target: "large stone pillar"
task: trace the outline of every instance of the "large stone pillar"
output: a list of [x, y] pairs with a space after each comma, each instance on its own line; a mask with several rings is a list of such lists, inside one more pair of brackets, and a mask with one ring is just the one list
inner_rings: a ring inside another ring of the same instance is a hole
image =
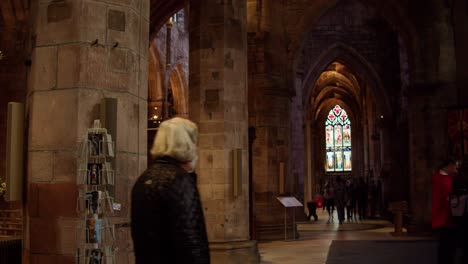
[[448, 149], [447, 110], [458, 106], [459, 96], [456, 84], [455, 53], [454, 33], [453, 26], [446, 18], [450, 16], [450, 10], [445, 6], [445, 2], [439, 0], [428, 6], [430, 9], [437, 10], [437, 17], [424, 19], [418, 31], [422, 33], [418, 43], [425, 43], [420, 47], [422, 63], [415, 83], [409, 89], [409, 108], [408, 121], [410, 149], [410, 187], [411, 193], [410, 198], [412, 222], [408, 228], [408, 232], [429, 231], [431, 226], [431, 176], [438, 168], [449, 153]]
[[[190, 119], [196, 122], [199, 126], [200, 138], [199, 142], [198, 183], [205, 214], [212, 259], [212, 263], [259, 263], [259, 257], [256, 242], [251, 240], [249, 236], [248, 150], [247, 95], [247, 46], [246, 23], [246, 2], [241, 0], [225, 1], [193, 0], [190, 4], [190, 46], [189, 111]], [[233, 149], [241, 149], [241, 192], [236, 197], [233, 193], [233, 172], [232, 153]]]
[[[122, 203], [122, 210], [116, 213], [113, 222], [127, 222], [129, 217], [129, 192], [135, 179], [146, 167], [147, 70], [147, 60], [149, 29], [149, 0], [128, 1], [120, 0], [66, 0], [62, 1], [38, 1], [34, 9], [36, 13], [34, 27], [35, 44], [32, 51], [32, 65], [28, 81], [28, 97], [27, 106], [29, 122], [28, 141], [26, 220], [23, 263], [75, 263], [75, 251], [77, 246], [76, 227], [84, 225], [84, 220], [76, 211], [78, 188], [76, 184], [78, 146], [81, 138], [94, 121], [100, 117], [99, 107], [102, 97], [118, 98], [116, 152], [116, 182], [115, 186], [116, 202]], [[123, 244], [118, 244], [117, 259], [122, 263], [130, 263], [133, 257], [129, 230], [117, 229], [117, 233]]]

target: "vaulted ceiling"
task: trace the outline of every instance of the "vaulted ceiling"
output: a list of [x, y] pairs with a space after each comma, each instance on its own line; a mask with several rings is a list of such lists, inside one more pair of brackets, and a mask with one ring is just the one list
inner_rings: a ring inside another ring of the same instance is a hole
[[176, 12], [181, 9], [189, 3], [189, 0], [151, 0], [150, 5], [150, 34], [152, 35], [159, 30], [164, 23]]
[[361, 93], [362, 88], [355, 73], [344, 64], [338, 61], [333, 61], [321, 74], [314, 86], [311, 96], [312, 104], [311, 102], [312, 113], [315, 113], [315, 118], [317, 118], [321, 115], [322, 111], [328, 111], [330, 107], [338, 101], [344, 103], [353, 110], [360, 111], [359, 103], [358, 99]]

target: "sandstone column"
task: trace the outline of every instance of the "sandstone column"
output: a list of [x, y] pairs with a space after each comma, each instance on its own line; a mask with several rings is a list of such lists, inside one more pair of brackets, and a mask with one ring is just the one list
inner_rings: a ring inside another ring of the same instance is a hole
[[[247, 46], [246, 23], [246, 2], [241, 0], [223, 1], [194, 0], [190, 2], [190, 44], [189, 111], [190, 119], [198, 123], [200, 132], [198, 172], [199, 176], [198, 182], [204, 209], [213, 263], [259, 263], [259, 258], [256, 243], [249, 238], [248, 149], [247, 96]], [[242, 176], [241, 195], [233, 196], [232, 149], [241, 149], [242, 155]]]
[[[84, 221], [75, 211], [78, 188], [76, 184], [77, 165], [76, 160], [80, 138], [99, 116], [99, 105], [102, 97], [118, 98], [116, 152], [116, 202], [122, 203], [122, 208], [112, 220], [116, 222], [127, 222], [129, 215], [129, 191], [135, 179], [146, 166], [147, 66], [149, 27], [149, 0], [109, 0], [105, 1], [91, 0], [67, 0], [62, 1], [39, 1], [34, 8], [36, 15], [34, 26], [35, 44], [32, 51], [32, 66], [28, 82], [28, 98], [27, 105], [29, 122], [28, 141], [26, 232], [24, 247], [25, 263], [74, 263], [76, 243], [75, 227]], [[128, 229], [117, 229], [118, 237], [124, 241], [116, 255], [121, 263], [129, 263], [133, 257]]]
[[420, 63], [415, 80], [415, 84], [409, 90], [409, 112], [408, 116], [410, 151], [410, 183], [411, 195], [410, 199], [412, 222], [408, 228], [408, 232], [430, 231], [431, 223], [431, 175], [439, 169], [440, 164], [448, 155], [448, 149], [447, 110], [457, 107], [459, 96], [456, 85], [455, 54], [455, 49], [453, 25], [445, 18], [450, 16], [450, 11], [443, 1], [436, 1], [428, 7], [437, 11], [437, 17], [422, 20], [418, 29], [420, 36], [419, 42], [423, 44], [420, 50]]

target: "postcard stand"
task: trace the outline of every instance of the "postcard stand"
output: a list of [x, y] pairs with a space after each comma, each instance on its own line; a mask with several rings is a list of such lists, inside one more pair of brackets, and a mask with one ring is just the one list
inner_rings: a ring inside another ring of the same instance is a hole
[[88, 129], [81, 142], [80, 150], [78, 161], [77, 183], [79, 187], [79, 192], [77, 200], [76, 208], [79, 214], [83, 215], [83, 222], [77, 227], [76, 232], [77, 247], [76, 252], [76, 264], [115, 264], [115, 233], [114, 226], [106, 216], [113, 214], [113, 198], [109, 194], [107, 187], [114, 185], [115, 181], [114, 171], [109, 160], [114, 157], [114, 145], [111, 137], [105, 128], [102, 128], [99, 120], [95, 120], [92, 128]]

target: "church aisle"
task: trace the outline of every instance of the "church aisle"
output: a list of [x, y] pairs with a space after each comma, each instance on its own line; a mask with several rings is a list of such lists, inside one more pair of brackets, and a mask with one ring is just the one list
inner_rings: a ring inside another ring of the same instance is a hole
[[[390, 259], [391, 256], [395, 256], [395, 252], [403, 246], [418, 247], [419, 252], [424, 247], [428, 250], [421, 253], [433, 252], [434, 243], [432, 237], [420, 237], [406, 236], [398, 237], [392, 236], [393, 226], [388, 222], [381, 220], [368, 220], [348, 223], [347, 221], [342, 225], [337, 224], [335, 211], [334, 222], [327, 224], [328, 216], [326, 211], [318, 210], [319, 219], [317, 222], [303, 223], [298, 223], [299, 238], [296, 240], [264, 242], [259, 243], [259, 248], [262, 264], [332, 264], [336, 263], [345, 264], [358, 263], [362, 264], [371, 263], [375, 263], [384, 264], [376, 261], [375, 257], [372, 253], [380, 254], [378, 257], [382, 259]], [[366, 252], [359, 252], [359, 245], [364, 245]], [[377, 245], [375, 252], [369, 252], [373, 249], [368, 245]], [[348, 250], [353, 247], [357, 248], [354, 253]], [[409, 242], [407, 243], [391, 243], [393, 242]], [[373, 227], [375, 228], [369, 229], [362, 227]], [[332, 246], [333, 241], [339, 241]], [[344, 249], [341, 244], [346, 244]], [[333, 254], [328, 258], [329, 253]], [[427, 256], [427, 258], [432, 258], [432, 256]], [[388, 250], [393, 248], [397, 250]], [[430, 261], [424, 264], [430, 264]], [[329, 251], [334, 248], [333, 252]]]

